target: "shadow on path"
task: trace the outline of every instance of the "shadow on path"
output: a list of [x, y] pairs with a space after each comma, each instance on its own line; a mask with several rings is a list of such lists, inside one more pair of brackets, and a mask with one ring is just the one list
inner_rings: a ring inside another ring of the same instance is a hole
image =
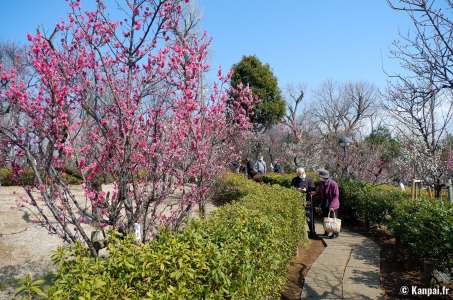
[[[384, 299], [384, 292], [380, 287], [380, 249], [378, 245], [370, 239], [357, 233], [346, 230], [343, 230], [338, 238], [325, 240], [327, 247], [312, 266], [305, 279], [305, 283], [303, 288], [302, 299]], [[317, 222], [317, 232], [323, 232], [322, 225]]]

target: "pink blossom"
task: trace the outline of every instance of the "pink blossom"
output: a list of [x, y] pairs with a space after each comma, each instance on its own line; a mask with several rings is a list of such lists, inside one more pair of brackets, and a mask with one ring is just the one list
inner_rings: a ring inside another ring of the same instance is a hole
[[[30, 45], [28, 51], [35, 76], [33, 85], [29, 86], [18, 77], [17, 72], [0, 66], [0, 102], [10, 105], [13, 114], [20, 116], [12, 127], [18, 136], [0, 135], [1, 146], [13, 147], [16, 154], [17, 171], [30, 167], [30, 156], [38, 167], [39, 177], [43, 182], [36, 181], [33, 186], [38, 189], [44, 214], [51, 208], [57, 211], [63, 223], [81, 232], [85, 229], [76, 223], [85, 221], [84, 212], [66, 204], [68, 193], [63, 170], [68, 164], [84, 177], [83, 187], [86, 199], [101, 217], [97, 222], [102, 228], [115, 207], [122, 207], [115, 219], [107, 221], [114, 230], [123, 224], [138, 222], [145, 219], [142, 215], [135, 216], [135, 208], [150, 205], [149, 212], [154, 211], [145, 227], [151, 230], [145, 235], [150, 238], [157, 229], [153, 224], [173, 226], [188, 203], [196, 204], [208, 197], [216, 179], [229, 162], [238, 158], [239, 153], [233, 141], [241, 139], [251, 127], [249, 117], [256, 100], [249, 87], [227, 88], [228, 79], [219, 67], [219, 81], [215, 82], [212, 91], [200, 94], [203, 76], [208, 69], [207, 59], [210, 40], [206, 34], [202, 36], [193, 31], [182, 37], [175, 30], [182, 16], [181, 0], [155, 1], [147, 1], [144, 11], [131, 6], [128, 13], [129, 19], [120, 22], [109, 19], [102, 2], [96, 11], [82, 12], [79, 1], [71, 0], [70, 5], [72, 11], [65, 21], [58, 24], [52, 46], [40, 33], [27, 35]], [[47, 224], [50, 231], [56, 231], [67, 238], [75, 233], [58, 224]], [[113, 188], [108, 197], [99, 184], [106, 178], [113, 182]], [[170, 200], [175, 202], [170, 209], [171, 215], [163, 215], [161, 206]], [[140, 31], [142, 24], [151, 25], [150, 34], [145, 38], [145, 30]], [[198, 178], [197, 184], [187, 185], [187, 178]], [[135, 18], [133, 35], [130, 30], [131, 18]], [[137, 49], [129, 50], [129, 39]], [[155, 23], [151, 23], [155, 10], [157, 13]], [[178, 196], [183, 188], [189, 192]], [[230, 105], [231, 94], [236, 96]], [[89, 239], [84, 241], [87, 245], [91, 243]]]
[[140, 30], [141, 26], [141, 22], [137, 20], [136, 22], [135, 20], [135, 28], [136, 30]]

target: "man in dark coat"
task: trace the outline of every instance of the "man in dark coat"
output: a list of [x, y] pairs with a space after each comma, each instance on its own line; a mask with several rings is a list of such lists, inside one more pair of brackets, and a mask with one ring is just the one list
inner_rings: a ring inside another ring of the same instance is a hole
[[249, 178], [252, 179], [257, 175], [257, 171], [255, 170], [254, 165], [251, 160], [247, 159], [246, 166], [246, 171]]
[[315, 238], [316, 236], [314, 221], [313, 207], [312, 196], [312, 192], [314, 191], [314, 187], [312, 179], [306, 175], [304, 168], [297, 168], [297, 175], [292, 181], [291, 185], [301, 192], [306, 194], [306, 214], [309, 227], [309, 238]]

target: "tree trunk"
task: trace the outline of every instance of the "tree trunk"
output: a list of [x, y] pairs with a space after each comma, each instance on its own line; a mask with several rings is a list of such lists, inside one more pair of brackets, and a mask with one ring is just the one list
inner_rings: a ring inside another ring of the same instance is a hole
[[205, 219], [206, 217], [206, 206], [204, 201], [200, 201], [198, 205], [199, 207], [199, 212], [200, 218]]
[[441, 180], [437, 179], [435, 184], [434, 185], [435, 197], [436, 199], [440, 199], [441, 198], [442, 184], [441, 186], [440, 181]]

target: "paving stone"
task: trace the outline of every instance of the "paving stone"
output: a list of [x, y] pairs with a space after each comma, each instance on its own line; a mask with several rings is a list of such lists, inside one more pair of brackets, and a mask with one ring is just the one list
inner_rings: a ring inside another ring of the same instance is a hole
[[353, 266], [348, 266], [345, 272], [343, 282], [343, 295], [344, 299], [383, 299], [384, 293], [380, 288], [380, 275], [379, 268], [371, 266], [358, 268]]
[[359, 250], [357, 250], [353, 249], [348, 265], [348, 267], [351, 267], [362, 268], [365, 266], [372, 266], [378, 268], [380, 267], [380, 255], [379, 250], [372, 250], [364, 251], [363, 249]]
[[340, 266], [344, 268], [346, 265], [349, 259], [349, 257], [351, 253], [351, 249], [349, 248], [345, 248], [335, 249], [327, 247], [323, 252], [318, 258], [316, 262], [322, 265], [331, 266]]
[[317, 295], [321, 295], [325, 298], [330, 298], [341, 297], [342, 287], [342, 282], [344, 267], [340, 266], [328, 266], [320, 264], [315, 263], [309, 271], [305, 280], [303, 291], [304, 291], [303, 296], [308, 297], [314, 297]]
[[[369, 239], [362, 235], [344, 230], [337, 239], [325, 239], [327, 247], [317, 260], [311, 267], [306, 277], [301, 299], [384, 299], [384, 292], [380, 287], [380, 250], [378, 245]], [[322, 225], [318, 223], [315, 228], [319, 234], [323, 232]]]

